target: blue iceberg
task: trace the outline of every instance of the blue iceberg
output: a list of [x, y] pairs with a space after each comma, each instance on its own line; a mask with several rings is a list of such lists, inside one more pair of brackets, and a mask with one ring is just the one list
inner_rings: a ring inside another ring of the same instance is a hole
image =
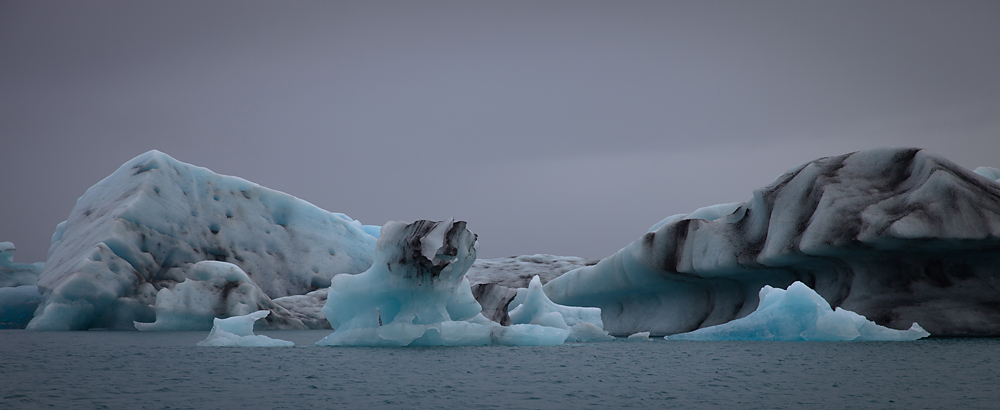
[[746, 317], [723, 324], [665, 337], [669, 340], [747, 340], [770, 341], [903, 341], [914, 340], [929, 336], [916, 322], [907, 330], [896, 330], [877, 325], [859, 314], [839, 308], [834, 310], [821, 296], [801, 282], [794, 282], [785, 290], [764, 286], [759, 293], [760, 303], [757, 309]]

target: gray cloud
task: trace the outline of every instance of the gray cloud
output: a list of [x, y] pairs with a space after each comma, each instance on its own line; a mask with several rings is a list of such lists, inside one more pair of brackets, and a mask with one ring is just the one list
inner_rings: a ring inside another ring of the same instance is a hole
[[48, 237], [83, 191], [135, 155], [156, 147], [184, 161], [248, 179], [370, 223], [455, 216], [467, 220], [482, 239], [481, 257], [540, 252], [603, 258], [631, 241], [663, 217], [715, 203], [744, 200], [782, 171], [813, 158], [880, 146], [924, 146], [967, 167], [1000, 164], [1000, 80], [996, 74], [1000, 61], [1000, 5], [994, 2], [494, 2], [99, 2], [5, 2], [0, 5], [0, 167], [2, 173], [0, 238], [18, 244], [18, 261], [43, 261]]

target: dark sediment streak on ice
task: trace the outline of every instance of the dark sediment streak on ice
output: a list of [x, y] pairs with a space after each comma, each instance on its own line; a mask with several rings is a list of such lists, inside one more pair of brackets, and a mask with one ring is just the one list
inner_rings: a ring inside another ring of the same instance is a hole
[[905, 148], [871, 150], [815, 160], [790, 170], [768, 186], [754, 192], [753, 198], [728, 215], [714, 220], [684, 219], [666, 223], [595, 266], [577, 269], [549, 282], [544, 289], [555, 303], [602, 308], [605, 329], [618, 336], [646, 330], [659, 335], [679, 333], [721, 323], [749, 314], [757, 305], [757, 292], [764, 284], [783, 288], [798, 280], [815, 289], [833, 306], [855, 311], [884, 326], [905, 330], [916, 321], [934, 336], [996, 336], [1000, 330], [1000, 184], [923, 150]]

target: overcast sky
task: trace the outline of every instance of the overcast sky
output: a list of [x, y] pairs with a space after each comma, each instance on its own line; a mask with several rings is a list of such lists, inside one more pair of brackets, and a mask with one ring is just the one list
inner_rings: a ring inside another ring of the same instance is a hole
[[635, 239], [663, 217], [717, 203], [743, 201], [788, 168], [819, 157], [884, 146], [915, 146], [929, 149], [967, 167], [1000, 166], [1000, 1], [737, 1], [313, 2], [175, 1], [0, 2], [0, 239], [16, 242], [18, 262], [43, 261], [50, 236], [85, 190], [134, 156], [156, 148], [180, 160], [259, 183], [370, 224], [456, 217], [480, 236], [480, 258], [539, 253], [604, 258]]

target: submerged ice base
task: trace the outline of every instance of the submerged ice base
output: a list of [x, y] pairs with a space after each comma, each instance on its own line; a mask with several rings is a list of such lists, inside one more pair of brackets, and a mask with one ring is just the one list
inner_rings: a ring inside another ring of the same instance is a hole
[[293, 346], [294, 342], [270, 338], [262, 335], [254, 335], [253, 330], [254, 322], [269, 315], [270, 311], [258, 311], [242, 316], [236, 316], [223, 319], [214, 319], [213, 327], [208, 337], [196, 345], [200, 346], [212, 346], [223, 347], [228, 346], [251, 347], [272, 347]]
[[801, 282], [794, 282], [785, 290], [764, 286], [760, 292], [760, 303], [756, 311], [743, 318], [726, 323], [689, 332], [665, 337], [669, 340], [748, 340], [771, 341], [903, 341], [916, 340], [930, 335], [914, 322], [909, 330], [896, 330], [877, 325], [859, 314], [839, 308], [835, 310], [819, 295]]

